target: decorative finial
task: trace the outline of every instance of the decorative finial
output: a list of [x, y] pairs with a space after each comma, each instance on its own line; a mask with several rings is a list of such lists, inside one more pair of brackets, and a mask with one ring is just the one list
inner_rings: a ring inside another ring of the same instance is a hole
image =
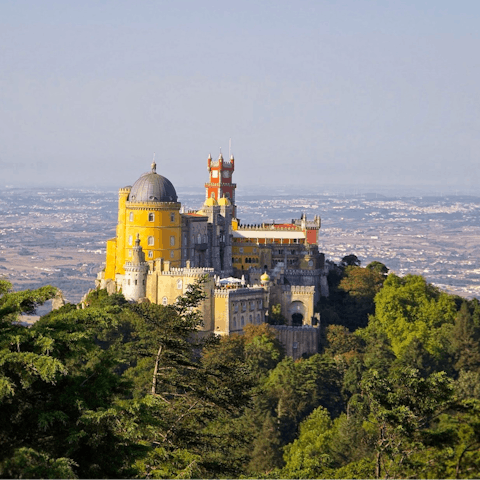
[[212, 158], [211, 153], [210, 155], [209, 153], [208, 160], [212, 160]]
[[155, 156], [155, 151], [153, 155], [153, 160], [151, 165], [152, 173], [156, 173], [156, 169]]
[[221, 148], [220, 147], [220, 151], [219, 160], [221, 159], [222, 161], [223, 159]]

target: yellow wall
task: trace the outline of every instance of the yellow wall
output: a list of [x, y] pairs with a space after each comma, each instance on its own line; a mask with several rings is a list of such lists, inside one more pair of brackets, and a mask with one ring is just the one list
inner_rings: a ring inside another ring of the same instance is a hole
[[105, 275], [105, 279], [109, 279], [114, 280], [115, 278], [116, 253], [117, 243], [116, 238], [107, 240], [106, 249], [106, 260]]
[[[116, 253], [114, 261], [115, 262], [114, 271], [115, 273], [124, 273], [123, 265], [125, 264], [125, 233], [126, 211], [125, 207], [127, 199], [131, 189], [130, 187], [128, 187], [119, 189], [118, 221], [117, 225], [116, 246]], [[111, 271], [111, 266], [107, 264], [106, 270]]]
[[[257, 268], [261, 266], [261, 256], [262, 248], [258, 244], [244, 243], [236, 242], [234, 238], [234, 242], [232, 248], [232, 262], [233, 268], [241, 270], [243, 265], [243, 269], [246, 270], [251, 267]], [[251, 260], [248, 264], [246, 260], [247, 258]]]
[[[181, 232], [180, 203], [166, 203], [160, 202], [138, 203], [128, 202], [127, 199], [131, 189], [127, 187], [119, 190], [118, 219], [116, 239], [107, 242], [107, 254], [105, 274], [105, 278], [114, 279], [116, 274], [125, 274], [124, 265], [130, 258], [137, 234], [139, 234], [140, 244], [145, 254], [145, 259], [149, 261], [162, 258], [171, 262], [172, 267], [181, 267]], [[153, 245], [148, 245], [148, 237], [153, 237]], [[154, 216], [152, 221], [148, 220], [150, 212]], [[150, 250], [153, 255], [149, 256]], [[171, 241], [173, 236], [173, 246]]]
[[[197, 275], [169, 274], [164, 274], [160, 271], [155, 271], [147, 276], [147, 298], [153, 303], [162, 304], [165, 297], [167, 304], [174, 304], [178, 296], [184, 295], [187, 291], [188, 285], [192, 284], [200, 280], [201, 276]], [[215, 311], [213, 298], [214, 280], [212, 275], [205, 280], [203, 287], [207, 297], [202, 301], [198, 308], [203, 317], [203, 327], [199, 327], [199, 331], [214, 331], [214, 319]]]
[[224, 335], [228, 335], [230, 331], [229, 325], [228, 304], [228, 297], [221, 295], [215, 295], [214, 303], [215, 329], [215, 333]]
[[[149, 261], [161, 258], [171, 261], [171, 267], [180, 267], [181, 263], [181, 220], [179, 212], [180, 207], [180, 203], [163, 203], [157, 202], [155, 205], [138, 203], [133, 204], [127, 203], [126, 208], [126, 217], [125, 236], [126, 242], [125, 249], [126, 261], [130, 258], [129, 253], [134, 245], [137, 234], [140, 236], [140, 244], [145, 254], [145, 259]], [[154, 241], [152, 246], [148, 244], [148, 237], [153, 237]], [[149, 214], [153, 214], [153, 221], [149, 221]], [[153, 256], [149, 257], [149, 252], [153, 252]], [[133, 220], [130, 219], [133, 213]], [[171, 241], [173, 237], [173, 246]]]

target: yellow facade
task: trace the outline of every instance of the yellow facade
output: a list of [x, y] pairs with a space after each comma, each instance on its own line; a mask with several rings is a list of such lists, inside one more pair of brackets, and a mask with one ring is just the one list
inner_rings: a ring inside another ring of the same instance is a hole
[[172, 267], [180, 267], [181, 261], [181, 230], [180, 203], [174, 202], [128, 202], [130, 187], [119, 189], [118, 220], [116, 238], [107, 241], [107, 253], [105, 273], [105, 279], [115, 279], [116, 274], [125, 275], [124, 264], [132, 258], [132, 251], [138, 233], [141, 245], [147, 261], [162, 258], [169, 261]]
[[239, 243], [238, 241], [233, 244], [232, 249], [232, 263], [233, 267], [239, 270], [247, 270], [251, 267], [258, 268], [260, 265], [260, 255], [261, 249], [259, 245], [250, 243]]

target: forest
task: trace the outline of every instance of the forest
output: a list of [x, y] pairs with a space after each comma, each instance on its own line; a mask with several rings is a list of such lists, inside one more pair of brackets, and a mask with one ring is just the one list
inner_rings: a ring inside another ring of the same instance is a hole
[[[196, 307], [203, 298], [201, 283], [194, 285], [171, 306], [127, 302], [121, 294], [108, 295], [103, 289], [91, 292], [83, 305], [68, 304], [44, 316], [28, 328], [20, 319], [57, 294], [55, 287], [15, 292], [7, 279], [0, 280], [0, 478], [480, 478], [480, 304], [477, 299], [469, 300], [442, 292], [418, 275], [395, 276], [379, 261], [363, 267], [354, 255], [348, 255], [329, 273], [330, 295], [316, 305], [321, 315], [321, 353], [294, 361], [286, 356], [272, 325], [246, 326], [243, 334], [220, 338], [197, 334], [202, 321]], [[278, 312], [272, 312], [271, 322], [282, 322]]]

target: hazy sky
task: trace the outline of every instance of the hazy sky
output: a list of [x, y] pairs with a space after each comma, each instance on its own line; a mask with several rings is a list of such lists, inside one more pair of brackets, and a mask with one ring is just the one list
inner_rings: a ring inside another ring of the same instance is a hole
[[230, 137], [236, 161], [236, 184], [284, 184], [299, 185], [354, 184], [449, 186], [462, 189], [480, 188], [480, 1], [403, 0], [393, 1], [290, 0], [181, 1], [0, 0], [0, 187], [7, 185], [109, 185], [116, 188], [132, 183], [149, 167], [155, 151], [159, 171], [178, 187], [201, 184], [207, 180], [206, 159], [210, 152], [216, 159], [220, 147], [227, 156]]

